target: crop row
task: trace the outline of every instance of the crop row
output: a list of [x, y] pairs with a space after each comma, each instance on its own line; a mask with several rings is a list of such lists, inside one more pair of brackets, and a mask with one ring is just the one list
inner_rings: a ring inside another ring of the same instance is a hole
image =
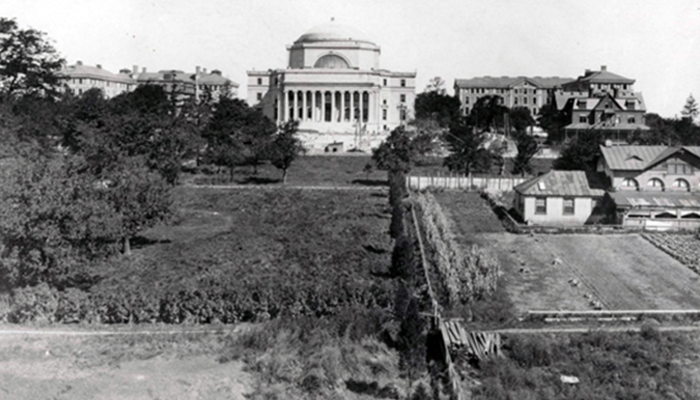
[[431, 193], [417, 193], [415, 197], [420, 211], [421, 224], [423, 228], [428, 246], [432, 255], [432, 263], [440, 278], [441, 282], [447, 293], [447, 300], [449, 304], [468, 303], [481, 298], [495, 290], [500, 270], [499, 260], [479, 245], [471, 245], [465, 249], [457, 243], [451, 230], [450, 225], [440, 206]]
[[645, 233], [642, 236], [651, 243], [676, 259], [700, 275], [700, 242], [694, 235], [659, 233]]

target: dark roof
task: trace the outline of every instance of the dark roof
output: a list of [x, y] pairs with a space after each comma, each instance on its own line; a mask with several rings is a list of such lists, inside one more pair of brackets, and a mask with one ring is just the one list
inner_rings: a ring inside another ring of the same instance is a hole
[[670, 192], [618, 191], [609, 193], [615, 204], [619, 207], [634, 207], [689, 208], [696, 208], [700, 209], [700, 194], [692, 192]]
[[618, 170], [641, 171], [667, 158], [681, 150], [686, 151], [700, 158], [700, 147], [696, 146], [671, 147], [665, 146], [613, 146], [611, 147], [601, 146], [601, 153], [606, 163], [611, 170]]
[[[178, 70], [163, 70], [153, 73], [149, 72], [138, 74], [137, 81], [141, 83], [148, 82], [156, 83], [165, 82], [163, 83], [172, 82], [184, 83], [194, 85], [196, 73], [185, 72]], [[200, 73], [198, 81], [203, 85], [223, 85], [228, 84], [234, 87], [238, 87], [238, 84], [224, 77], [217, 73]], [[170, 79], [165, 79], [166, 74], [171, 75]]]
[[527, 82], [536, 87], [546, 89], [557, 87], [567, 82], [573, 81], [573, 78], [547, 77], [496, 77], [487, 76], [483, 77], [477, 77], [469, 79], [455, 79], [455, 87], [468, 88], [511, 88], [523, 82]]
[[533, 178], [514, 187], [515, 191], [524, 195], [587, 197], [599, 197], [604, 195], [604, 180], [598, 175], [594, 173], [583, 171], [566, 171], [552, 170], [544, 174]]

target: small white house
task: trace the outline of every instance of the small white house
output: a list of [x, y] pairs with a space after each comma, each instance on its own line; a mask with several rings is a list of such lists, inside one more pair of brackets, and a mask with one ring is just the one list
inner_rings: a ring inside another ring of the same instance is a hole
[[553, 170], [515, 186], [514, 208], [526, 223], [538, 225], [583, 225], [592, 214], [595, 207], [601, 204], [605, 193], [603, 182], [596, 174], [583, 171], [561, 171]]

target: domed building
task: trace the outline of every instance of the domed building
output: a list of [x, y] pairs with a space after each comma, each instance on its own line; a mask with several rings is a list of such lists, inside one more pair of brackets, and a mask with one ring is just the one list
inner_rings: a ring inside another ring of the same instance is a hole
[[253, 106], [259, 106], [267, 116], [279, 124], [292, 120], [298, 120], [300, 136], [309, 150], [316, 152], [331, 152], [374, 148], [385, 138], [392, 129], [405, 122], [412, 113], [415, 94], [415, 72], [394, 72], [381, 69], [379, 65], [380, 47], [355, 28], [331, 21], [313, 28], [302, 35], [291, 45], [287, 46], [289, 56], [287, 68], [263, 71], [248, 71], [248, 103]]

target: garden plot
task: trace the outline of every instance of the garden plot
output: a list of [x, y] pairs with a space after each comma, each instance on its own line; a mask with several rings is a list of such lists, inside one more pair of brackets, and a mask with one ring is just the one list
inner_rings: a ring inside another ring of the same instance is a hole
[[666, 310], [700, 309], [700, 276], [638, 235], [537, 235], [485, 234], [481, 236], [499, 256], [505, 276], [506, 289], [519, 312], [531, 310], [589, 310], [598, 308], [612, 310], [641, 310], [645, 309]]

